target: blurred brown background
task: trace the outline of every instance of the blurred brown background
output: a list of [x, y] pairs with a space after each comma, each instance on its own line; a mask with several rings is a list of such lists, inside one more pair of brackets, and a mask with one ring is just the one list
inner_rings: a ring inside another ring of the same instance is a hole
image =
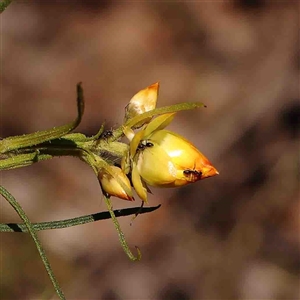
[[[124, 1], [16, 1], [0, 16], [1, 44], [1, 110], [0, 137], [21, 134], [65, 124], [76, 116], [75, 85], [81, 80], [85, 91], [86, 107], [83, 121], [78, 130], [89, 135], [94, 134], [105, 119], [108, 129], [122, 124], [125, 105], [136, 92], [157, 81], [161, 84], [158, 107], [186, 101], [203, 101], [209, 108], [179, 114], [170, 128], [186, 136], [209, 158], [220, 172], [219, 176], [178, 189], [153, 189], [150, 205], [163, 204], [157, 212], [139, 216], [130, 227], [130, 217], [119, 219], [130, 246], [139, 245], [143, 255], [142, 262], [131, 263], [122, 250], [111, 220], [70, 228], [39, 233], [54, 270], [68, 299], [289, 299], [299, 299], [299, 215], [300, 211], [299, 190], [299, 8], [298, 1], [265, 1], [261, 0], [172, 2]], [[33, 222], [62, 219], [106, 210], [96, 178], [85, 164], [72, 158], [59, 158], [26, 168], [2, 172], [0, 181], [19, 201]], [[0, 299], [56, 299], [33, 242], [27, 234], [3, 232], [0, 236]], [[19, 222], [18, 217], [9, 205], [1, 198], [1, 222]], [[113, 199], [115, 208], [136, 206], [119, 199]]]

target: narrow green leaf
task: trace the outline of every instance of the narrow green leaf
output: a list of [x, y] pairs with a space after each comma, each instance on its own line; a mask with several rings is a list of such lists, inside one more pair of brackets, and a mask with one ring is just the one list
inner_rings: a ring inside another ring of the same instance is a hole
[[187, 103], [182, 103], [164, 107], [155, 109], [144, 113], [137, 116], [129, 120], [122, 126], [115, 130], [113, 137], [109, 140], [116, 140], [122, 136], [123, 134], [123, 127], [127, 127], [131, 128], [133, 127], [140, 122], [150, 117], [163, 114], [176, 112], [185, 110], [189, 110], [198, 108], [202, 107], [206, 107], [206, 105], [202, 103], [198, 102], [185, 102]]
[[104, 197], [104, 198], [113, 222], [117, 231], [119, 238], [119, 240], [124, 251], [127, 255], [132, 261], [140, 260], [141, 258], [141, 253], [138, 247], [135, 247], [137, 251], [137, 256], [134, 256], [134, 255], [131, 251], [128, 245], [123, 232], [117, 219], [114, 213], [110, 199], [105, 196]]
[[[62, 220], [56, 221], [45, 222], [35, 223], [31, 223], [35, 231], [55, 229], [59, 229], [71, 227], [73, 226], [85, 224], [102, 220], [110, 219], [111, 217], [110, 213], [107, 211], [101, 212], [69, 219]], [[131, 215], [149, 213], [154, 211], [162, 205], [160, 205], [153, 207], [136, 207], [123, 209], [113, 210], [116, 217], [128, 216]], [[2, 224], [0, 222], [0, 232], [24, 232], [22, 233], [29, 232], [25, 224], [15, 223], [10, 223]]]
[[53, 158], [53, 156], [48, 154], [40, 154], [36, 151], [33, 151], [33, 152], [25, 154], [17, 154], [11, 157], [3, 159], [0, 159], [0, 170], [8, 170], [17, 168], [24, 167], [31, 165], [34, 163], [39, 162], [39, 161]]
[[0, 141], [0, 154], [32, 146], [52, 140], [60, 137], [68, 133], [76, 128], [80, 124], [84, 110], [84, 103], [83, 90], [80, 82], [77, 86], [77, 106], [78, 114], [76, 119], [72, 123], [65, 125], [57, 127], [52, 128], [48, 130], [35, 132], [30, 134], [26, 134], [19, 136], [15, 136], [6, 138]]
[[28, 231], [33, 239], [44, 265], [50, 279], [59, 298], [63, 300], [65, 299], [65, 297], [55, 276], [53, 272], [49, 261], [41, 244], [39, 240], [36, 232], [26, 214], [20, 205], [12, 195], [2, 186], [0, 186], [0, 193], [9, 203], [14, 209], [22, 220], [27, 228]]
[[197, 103], [199, 102], [194, 103], [190, 102], [192, 103], [186, 102], [188, 103], [182, 103], [164, 107], [155, 109], [142, 114], [135, 117], [131, 119], [127, 122], [126, 121], [125, 126], [130, 127], [132, 127], [138, 123], [149, 117], [152, 117], [156, 115], [159, 115], [167, 113], [171, 113], [185, 110], [189, 110], [201, 107], [205, 107], [206, 106], [202, 103]]

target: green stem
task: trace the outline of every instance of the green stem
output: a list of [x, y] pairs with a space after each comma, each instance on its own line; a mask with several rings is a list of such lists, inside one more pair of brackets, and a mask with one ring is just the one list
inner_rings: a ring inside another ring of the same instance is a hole
[[24, 167], [31, 165], [36, 162], [40, 162], [39, 161], [53, 158], [53, 156], [47, 154], [43, 155], [38, 154], [38, 151], [33, 151], [33, 152], [25, 154], [18, 154], [14, 155], [11, 157], [3, 159], [0, 160], [0, 170], [8, 170], [17, 168]]
[[[110, 212], [106, 211], [74, 218], [56, 221], [44, 222], [36, 223], [32, 223], [32, 226], [35, 231], [45, 230], [52, 229], [60, 229], [89, 223], [101, 220], [110, 219], [111, 217]], [[137, 207], [124, 209], [114, 210], [115, 217], [127, 216], [131, 215], [148, 213], [158, 209], [160, 205], [153, 207]], [[20, 232], [24, 233], [28, 232], [28, 227], [24, 224], [16, 223], [0, 224], [0, 232]]]
[[[12, 154], [11, 157], [0, 159], [0, 170], [8, 170], [28, 166], [43, 160], [51, 159], [55, 157], [62, 156], [70, 156], [77, 157], [81, 158], [82, 154], [85, 150], [77, 148], [71, 146], [64, 147], [62, 144], [60, 147], [56, 145], [56, 148], [52, 146], [46, 146], [38, 148], [39, 147], [33, 147], [26, 149], [21, 149], [18, 154]], [[24, 152], [30, 152], [28, 153], [22, 153]]]
[[114, 224], [117, 231], [118, 232], [119, 240], [124, 251], [127, 255], [132, 261], [140, 260], [141, 258], [141, 253], [138, 247], [135, 247], [137, 251], [137, 256], [134, 256], [134, 255], [131, 251], [126, 241], [124, 234], [116, 217], [114, 213], [110, 199], [104, 195], [104, 197], [105, 201]]
[[72, 123], [65, 125], [57, 127], [52, 128], [48, 130], [43, 131], [39, 131], [29, 134], [18, 136], [14, 136], [6, 138], [0, 141], [0, 154], [7, 153], [12, 151], [21, 149], [36, 145], [55, 139], [59, 138], [73, 130], [78, 126], [81, 121], [84, 110], [84, 104], [83, 91], [80, 82], [77, 86], [77, 108], [78, 112], [77, 117]]
[[35, 231], [32, 224], [28, 218], [26, 214], [20, 205], [10, 193], [2, 186], [0, 186], [0, 193], [9, 203], [14, 209], [23, 221], [35, 243], [38, 251], [45, 267], [49, 277], [59, 298], [64, 300], [66, 298], [65, 297], [53, 272], [49, 261]]

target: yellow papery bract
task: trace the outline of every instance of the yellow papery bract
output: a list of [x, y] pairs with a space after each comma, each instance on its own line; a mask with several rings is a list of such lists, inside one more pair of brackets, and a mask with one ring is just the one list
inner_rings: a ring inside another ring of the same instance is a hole
[[144, 130], [140, 130], [140, 131], [136, 133], [133, 139], [130, 144], [130, 152], [131, 158], [133, 158], [135, 154], [139, 144], [141, 140], [142, 138], [143, 140], [144, 134]]
[[134, 131], [130, 128], [125, 126], [123, 126], [122, 129], [123, 132], [126, 137], [129, 141], [133, 141], [131, 140], [133, 139], [135, 135]]
[[146, 139], [147, 138], [153, 132], [164, 128], [171, 123], [174, 118], [176, 113], [168, 113], [158, 116], [154, 119], [146, 126], [144, 135]]
[[128, 194], [121, 185], [125, 185], [126, 189], [130, 191], [131, 193], [131, 185], [129, 180], [122, 170], [118, 167], [114, 166], [110, 166], [110, 171], [115, 175], [113, 176], [110, 174], [104, 169], [101, 170], [98, 175], [99, 180], [101, 184], [101, 186], [103, 190], [104, 191], [111, 196], [115, 196], [122, 199], [132, 201], [134, 200], [133, 196]]
[[136, 163], [138, 171], [143, 180], [148, 184], [152, 186], [161, 186], [169, 184], [176, 180], [177, 170], [171, 159], [168, 155], [164, 150], [164, 149], [157, 144], [153, 143], [153, 146], [149, 147], [144, 147], [146, 148], [142, 150], [137, 153]]
[[[160, 130], [155, 132], [149, 136], [149, 140], [153, 141], [160, 145], [165, 151], [172, 160], [172, 161], [176, 166], [178, 170], [186, 171], [183, 175], [183, 182], [178, 181], [178, 185], [186, 183], [184, 181], [193, 182], [219, 174], [217, 170], [213, 167], [209, 160], [188, 140], [176, 133], [166, 130]], [[190, 173], [187, 171], [191, 171]]]
[[165, 128], [173, 119], [175, 115], [175, 113], [168, 113], [159, 116], [152, 120], [145, 128], [146, 129], [142, 129], [135, 134], [134, 134], [133, 130], [127, 127], [123, 127], [123, 131], [126, 137], [131, 141], [130, 146], [130, 153], [131, 159], [135, 154], [137, 149], [140, 142], [144, 137], [146, 138], [155, 131], [158, 130]]
[[135, 189], [138, 195], [141, 199], [147, 203], [147, 190], [145, 186], [144, 186], [140, 176], [139, 171], [136, 164], [134, 162], [132, 168], [132, 174], [131, 172], [132, 178], [132, 182]]
[[129, 173], [131, 169], [130, 162], [130, 156], [128, 151], [122, 158], [121, 161], [121, 168], [125, 174], [128, 174]]
[[[199, 180], [213, 176], [218, 174], [218, 172], [201, 152], [189, 141], [177, 134], [167, 130], [158, 130], [149, 135], [146, 140], [141, 141], [134, 158], [137, 170], [143, 181], [152, 186], [163, 187], [176, 187], [195, 182]], [[136, 187], [134, 181], [133, 183], [136, 190]], [[136, 173], [134, 177], [138, 177]]]
[[[124, 123], [128, 121], [130, 119], [136, 116], [149, 111], [155, 109], [158, 95], [159, 83], [157, 82], [140, 91], [132, 97], [132, 98], [128, 104], [125, 109], [125, 116]], [[140, 127], [145, 124], [149, 122], [151, 119], [151, 117], [139, 123], [134, 126], [136, 128]]]

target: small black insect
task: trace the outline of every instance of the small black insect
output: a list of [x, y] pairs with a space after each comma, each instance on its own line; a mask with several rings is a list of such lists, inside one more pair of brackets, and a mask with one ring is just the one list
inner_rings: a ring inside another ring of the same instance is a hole
[[182, 172], [186, 175], [194, 174], [200, 176], [202, 175], [202, 172], [200, 171], [187, 169]]
[[139, 143], [138, 148], [140, 150], [144, 150], [145, 148], [149, 148], [154, 146], [154, 144], [146, 140], [143, 140]]
[[183, 173], [185, 176], [186, 180], [190, 182], [194, 182], [200, 179], [201, 179], [202, 173], [203, 172], [199, 171], [192, 169], [194, 170], [188, 169], [187, 169], [183, 171]]
[[100, 138], [102, 139], [106, 139], [113, 136], [113, 131], [111, 130], [106, 130], [101, 134]]

